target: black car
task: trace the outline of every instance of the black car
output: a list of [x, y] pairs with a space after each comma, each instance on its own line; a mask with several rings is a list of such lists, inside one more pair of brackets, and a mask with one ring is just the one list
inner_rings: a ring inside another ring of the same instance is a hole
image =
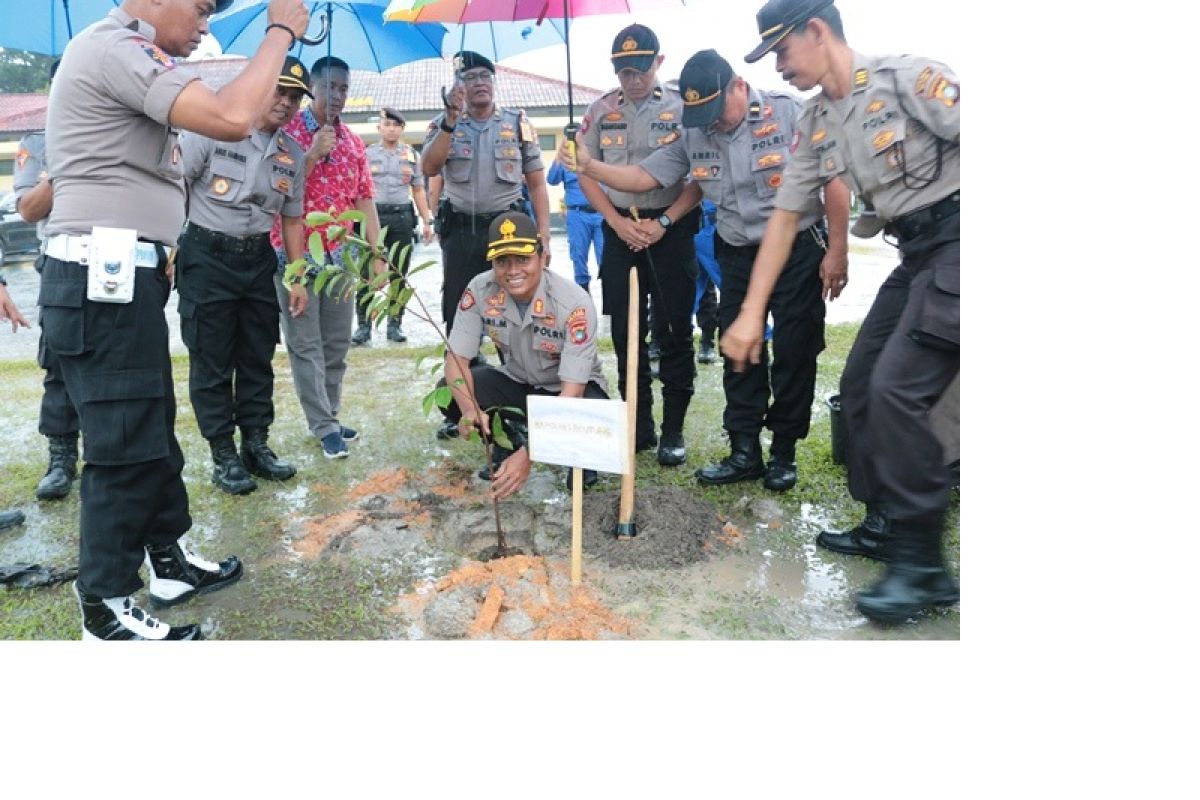
[[4, 265], [8, 257], [19, 254], [36, 254], [40, 249], [35, 225], [25, 222], [16, 211], [16, 193], [9, 192], [0, 199], [0, 266]]

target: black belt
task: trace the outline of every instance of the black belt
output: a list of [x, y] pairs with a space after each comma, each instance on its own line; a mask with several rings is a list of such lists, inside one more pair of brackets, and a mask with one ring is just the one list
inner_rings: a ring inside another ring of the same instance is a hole
[[596, 209], [590, 205], [573, 205], [566, 208], [571, 211], [579, 211], [589, 213], [596, 213]]
[[409, 204], [389, 204], [377, 203], [376, 205], [378, 213], [394, 214], [396, 213], [411, 212], [413, 207]]
[[[638, 208], [638, 218], [642, 220], [654, 220], [666, 212], [669, 207], [663, 207], [661, 208]], [[628, 217], [632, 217], [630, 210], [616, 206], [616, 210], [621, 216]]]
[[888, 225], [899, 239], [907, 241], [936, 228], [940, 222], [959, 213], [960, 199], [960, 192], [957, 191], [933, 204], [904, 215], [891, 221]]
[[501, 214], [511, 211], [523, 211], [523, 202], [518, 200], [513, 203], [509, 208], [498, 211], [479, 214], [470, 214], [456, 210], [451, 205], [449, 208], [449, 215], [453, 218], [457, 218], [466, 223], [474, 222], [476, 226], [488, 226], [497, 217]]
[[184, 234], [198, 244], [218, 250], [240, 254], [248, 254], [257, 252], [262, 249], [265, 242], [269, 246], [269, 232], [255, 234], [239, 237], [226, 234], [203, 227], [189, 221]]

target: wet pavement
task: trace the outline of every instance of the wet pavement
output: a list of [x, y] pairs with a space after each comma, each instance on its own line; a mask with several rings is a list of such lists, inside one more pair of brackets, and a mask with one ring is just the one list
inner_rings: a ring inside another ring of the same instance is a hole
[[[871, 240], [851, 239], [850, 282], [839, 299], [827, 305], [827, 322], [831, 324], [859, 321], [864, 318], [879, 286], [897, 262], [895, 250], [877, 237]], [[2, 271], [9, 284], [9, 291], [21, 312], [36, 325], [36, 308], [39, 280], [31, 258], [13, 257]], [[442, 322], [440, 313], [441, 275], [439, 246], [435, 243], [431, 245], [416, 245], [413, 255], [413, 265], [432, 260], [439, 264], [413, 276], [417, 293], [438, 323]], [[36, 357], [37, 330], [21, 330], [15, 335], [0, 329], [0, 360], [32, 360]], [[552, 270], [568, 278], [573, 274], [565, 235], [556, 230], [552, 237]], [[171, 353], [187, 353], [179, 334], [178, 296], [173, 292], [167, 306]], [[412, 345], [432, 345], [441, 341], [428, 325], [413, 320], [403, 328]], [[385, 329], [381, 327], [373, 331], [372, 345], [379, 347], [394, 346], [387, 342]], [[598, 309], [601, 305], [600, 282], [593, 280], [590, 290]], [[608, 317], [603, 317], [599, 335], [609, 336]], [[596, 267], [593, 262], [590, 266], [594, 276]], [[418, 308], [414, 299], [409, 308]]]

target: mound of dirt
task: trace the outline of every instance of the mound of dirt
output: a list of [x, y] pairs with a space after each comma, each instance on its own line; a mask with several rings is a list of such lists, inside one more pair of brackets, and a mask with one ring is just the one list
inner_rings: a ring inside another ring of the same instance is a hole
[[651, 487], [639, 490], [635, 496], [633, 519], [638, 535], [633, 538], [617, 540], [613, 535], [619, 513], [619, 493], [601, 493], [587, 496], [584, 517], [584, 552], [614, 566], [652, 568], [681, 567], [707, 558], [706, 542], [722, 535], [722, 523], [714, 506], [677, 487]]
[[546, 562], [542, 557], [520, 555], [485, 562], [471, 561], [438, 581], [429, 583], [401, 597], [391, 611], [408, 615], [421, 637], [447, 639], [590, 640], [603, 639], [625, 639], [630, 637], [630, 623], [607, 608], [585, 587], [571, 587], [566, 565]]

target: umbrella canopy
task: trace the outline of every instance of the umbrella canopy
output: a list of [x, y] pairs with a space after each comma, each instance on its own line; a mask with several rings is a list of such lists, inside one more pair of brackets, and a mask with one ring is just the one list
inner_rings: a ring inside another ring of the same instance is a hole
[[70, 38], [84, 28], [101, 19], [119, 5], [120, 0], [28, 0], [12, 4], [20, 8], [5, 9], [6, 18], [0, 26], [0, 47], [23, 50], [50, 56], [58, 56], [62, 54]]
[[559, 19], [547, 19], [540, 23], [534, 21], [498, 22], [480, 22], [468, 24], [447, 24], [442, 54], [447, 57], [463, 50], [478, 52], [495, 62], [516, 55], [538, 49], [563, 44], [566, 40], [563, 21]]
[[[298, 42], [292, 53], [307, 63], [329, 53], [347, 62], [350, 68], [381, 72], [389, 68], [420, 59], [441, 57], [446, 28], [439, 24], [384, 24], [383, 16], [388, 0], [315, 0], [310, 4], [313, 20], [327, 11], [330, 15], [328, 40], [317, 45], [308, 45]], [[262, 40], [267, 22], [267, 3], [262, 0], [242, 0], [223, 13], [212, 17], [210, 31], [220, 44], [224, 52], [249, 56], [254, 54]]]

